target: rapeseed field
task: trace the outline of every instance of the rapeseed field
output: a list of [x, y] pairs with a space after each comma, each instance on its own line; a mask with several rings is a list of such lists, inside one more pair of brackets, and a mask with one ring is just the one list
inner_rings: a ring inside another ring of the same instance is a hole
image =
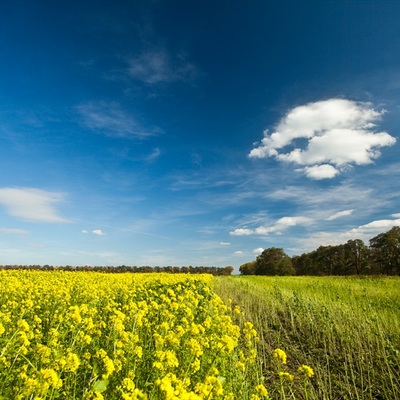
[[66, 399], [158, 399], [173, 400], [222, 399], [259, 400], [268, 398], [268, 392], [264, 385], [257, 350], [258, 337], [252, 323], [245, 319], [239, 307], [224, 304], [212, 289], [212, 277], [207, 275], [131, 274], [107, 274], [94, 272], [36, 271], [0, 271], [0, 399], [19, 400]]

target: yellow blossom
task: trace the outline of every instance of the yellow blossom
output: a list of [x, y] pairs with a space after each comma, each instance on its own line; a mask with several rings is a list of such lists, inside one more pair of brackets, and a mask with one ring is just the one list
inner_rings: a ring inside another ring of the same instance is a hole
[[304, 365], [304, 364], [298, 368], [298, 372], [305, 375], [306, 376], [310, 378], [310, 377], [314, 376], [314, 372], [312, 368], [307, 365]]
[[287, 356], [285, 352], [285, 351], [281, 350], [283, 349], [278, 348], [274, 350], [273, 355], [273, 356], [283, 364], [286, 364], [287, 360]]

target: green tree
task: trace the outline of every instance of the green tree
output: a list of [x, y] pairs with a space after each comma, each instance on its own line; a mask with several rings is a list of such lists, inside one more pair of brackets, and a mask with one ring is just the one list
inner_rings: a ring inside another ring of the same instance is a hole
[[290, 257], [286, 254], [282, 248], [266, 248], [256, 259], [256, 275], [295, 275], [296, 273], [294, 268]]
[[256, 272], [256, 261], [252, 261], [241, 265], [239, 268], [239, 271], [241, 275], [254, 275]]
[[367, 272], [368, 264], [369, 249], [364, 243], [361, 239], [356, 239], [354, 240], [350, 240], [344, 245], [346, 257], [347, 271], [350, 274], [355, 274], [359, 275]]
[[370, 240], [370, 245], [372, 260], [378, 268], [380, 272], [388, 275], [395, 274], [400, 274], [400, 227], [395, 226], [387, 232], [379, 234]]

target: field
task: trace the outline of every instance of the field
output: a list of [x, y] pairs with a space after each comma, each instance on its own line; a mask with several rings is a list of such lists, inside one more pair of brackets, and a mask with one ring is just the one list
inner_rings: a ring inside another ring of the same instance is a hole
[[306, 399], [400, 399], [400, 280], [384, 278], [240, 277], [213, 277], [209, 275], [159, 274], [107, 274], [98, 272], [34, 271], [0, 271], [0, 400], [82, 399], [217, 400]]
[[[265, 383], [272, 398], [321, 399], [364, 399], [389, 400], [400, 399], [400, 279], [371, 277], [367, 278], [309, 277], [267, 277], [247, 276], [218, 279], [217, 290], [223, 299], [232, 299], [234, 304], [239, 304], [247, 317], [253, 322], [261, 340], [259, 353], [263, 356], [263, 373], [266, 378]], [[285, 383], [276, 373], [276, 362], [270, 355], [274, 348], [282, 348], [287, 354], [287, 362], [285, 371], [294, 376], [285, 376]], [[311, 365], [315, 374], [306, 384], [306, 391], [303, 380], [294, 374], [301, 364]]]
[[233, 311], [212, 291], [212, 275], [112, 274], [85, 272], [0, 271], [0, 399], [33, 399], [168, 399], [265, 399], [266, 391], [262, 383], [256, 348], [256, 333], [251, 324], [245, 320], [238, 309]]

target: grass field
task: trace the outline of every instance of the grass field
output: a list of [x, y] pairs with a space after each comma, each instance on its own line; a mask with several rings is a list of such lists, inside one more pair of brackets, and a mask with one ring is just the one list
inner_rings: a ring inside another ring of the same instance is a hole
[[[216, 290], [225, 301], [229, 298], [235, 304], [239, 304], [247, 317], [253, 322], [260, 336], [260, 352], [263, 356], [263, 372], [266, 378], [265, 382], [272, 398], [321, 399], [362, 399], [391, 400], [400, 399], [400, 278], [365, 278], [311, 277], [270, 277], [247, 276], [217, 279]], [[283, 380], [276, 372], [276, 360], [270, 355], [275, 348], [279, 348], [287, 352], [287, 363], [284, 370], [295, 377]], [[311, 379], [305, 382], [296, 372], [303, 363], [312, 366], [315, 374]]]

